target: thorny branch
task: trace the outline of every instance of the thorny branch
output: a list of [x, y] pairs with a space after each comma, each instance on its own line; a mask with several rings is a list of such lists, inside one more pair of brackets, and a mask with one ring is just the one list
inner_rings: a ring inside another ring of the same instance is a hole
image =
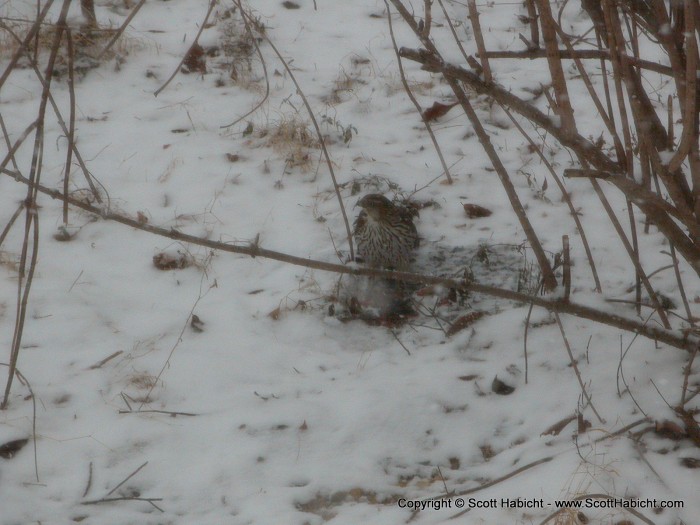
[[[542, 307], [550, 311], [571, 315], [639, 334], [649, 338], [692, 353], [700, 343], [700, 339], [688, 331], [684, 332], [669, 330], [622, 316], [613, 312], [607, 312], [583, 305], [570, 302], [566, 303], [555, 298], [548, 299], [472, 282], [462, 281], [437, 276], [374, 269], [326, 262], [265, 249], [254, 243], [235, 245], [189, 235], [178, 231], [142, 223], [138, 219], [119, 214], [77, 198], [63, 195], [60, 191], [48, 188], [40, 184], [35, 184], [37, 191], [62, 201], [67, 200], [70, 204], [107, 220], [117, 222], [150, 233], [179, 241], [230, 253], [276, 260], [299, 266], [325, 271], [360, 276], [374, 276], [412, 283], [441, 285], [461, 291], [469, 291]], [[22, 183], [30, 185], [30, 180], [11, 170], [1, 169], [2, 173]]]

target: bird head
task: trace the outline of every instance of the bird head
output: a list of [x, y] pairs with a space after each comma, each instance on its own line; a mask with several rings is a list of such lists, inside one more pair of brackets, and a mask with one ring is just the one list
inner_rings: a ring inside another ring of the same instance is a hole
[[372, 217], [376, 219], [380, 218], [384, 214], [388, 212], [393, 206], [392, 202], [381, 194], [368, 194], [361, 198], [356, 205], [362, 208]]

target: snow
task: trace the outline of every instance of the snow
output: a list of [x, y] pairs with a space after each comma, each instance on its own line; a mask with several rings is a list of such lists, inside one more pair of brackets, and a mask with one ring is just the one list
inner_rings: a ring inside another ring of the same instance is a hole
[[[581, 391], [553, 315], [535, 307], [529, 322], [526, 384], [523, 336], [528, 307], [473, 295], [470, 304], [490, 314], [449, 338], [426, 316], [394, 330], [328, 315], [338, 276], [277, 261], [211, 251], [100, 219], [71, 207], [69, 229], [77, 235], [67, 243], [52, 238], [62, 221], [60, 202], [41, 196], [39, 261], [31, 292], [18, 367], [32, 388], [15, 379], [8, 409], [0, 412], [0, 444], [27, 437], [31, 441], [11, 459], [0, 459], [0, 525], [79, 522], [108, 524], [400, 523], [412, 517], [395, 499], [421, 500], [451, 491], [472, 489], [538, 460], [551, 459], [470, 496], [479, 500], [540, 497], [547, 503], [588, 493], [683, 500], [686, 508], [642, 513], [658, 524], [692, 523], [699, 510], [694, 472], [681, 466], [678, 459], [699, 454], [689, 443], [645, 433], [643, 452], [626, 434], [597, 441], [640, 419], [676, 420], [666, 401], [678, 403], [686, 354], [652, 341], [574, 317], [560, 316], [580, 372], [602, 420], [581, 403]], [[187, 51], [206, 12], [206, 3], [189, 0], [145, 3], [125, 33], [120, 66], [111, 58], [76, 82], [76, 135], [80, 152], [109, 198], [106, 208], [134, 218], [141, 211], [150, 224], [222, 242], [246, 244], [258, 237], [262, 248], [335, 263], [349, 256], [344, 224], [319, 148], [272, 140], [281, 123], [293, 122], [314, 132], [295, 87], [267, 43], [259, 41], [269, 72], [270, 96], [259, 111], [230, 128], [222, 128], [250, 110], [265, 94], [262, 70], [255, 54], [244, 82], [230, 80], [223, 55], [207, 58], [207, 75], [180, 73], [158, 97], [154, 96]], [[351, 221], [355, 202], [366, 192], [402, 193], [437, 204], [421, 210], [418, 228], [423, 241], [417, 265], [430, 272], [431, 254], [446, 252], [457, 270], [486, 243], [492, 261], [479, 266], [479, 277], [515, 289], [523, 263], [533, 261], [531, 251], [502, 248], [521, 245], [526, 239], [492, 167], [459, 107], [433, 125], [457, 183], [442, 185], [441, 164], [400, 80], [382, 1], [300, 2], [301, 9], [285, 9], [278, 1], [262, 0], [251, 6], [292, 68], [319, 121], [324, 114], [334, 120], [321, 123]], [[553, 183], [541, 190], [548, 173], [501, 111], [476, 96], [473, 102], [497, 147], [547, 251], [558, 252], [563, 234], [571, 236], [574, 301], [634, 318], [634, 307], [605, 300], [624, 296], [635, 275], [591, 189], [584, 181], [564, 181], [575, 197], [604, 282], [605, 296], [596, 295], [579, 235]], [[17, 68], [0, 91], [0, 113], [14, 141], [36, 115], [42, 89], [32, 70]], [[12, 346], [22, 218], [0, 248], [0, 321], [3, 349]], [[514, 28], [525, 9], [508, 2], [480, 6], [488, 49], [523, 49]], [[530, 93], [548, 79], [546, 61], [493, 60], [494, 76], [515, 93]], [[62, 189], [66, 142], [52, 112], [48, 109], [42, 183]], [[555, 510], [498, 507], [470, 509], [463, 523], [538, 523]], [[412, 62], [403, 62], [409, 82], [424, 108], [450, 97], [450, 88]], [[642, 262], [650, 271], [670, 263], [665, 242], [653, 231], [640, 237]], [[580, 122], [598, 136], [597, 115], [583, 87], [572, 82], [570, 96]], [[199, 42], [204, 46], [223, 45], [226, 4], [218, 5]], [[6, 222], [25, 195], [26, 187], [4, 176], [2, 219]], [[102, 27], [119, 27], [130, 11], [122, 6], [98, 1], [98, 21]], [[160, 271], [152, 265], [154, 254], [188, 254], [196, 264], [182, 270]], [[579, 409], [592, 428], [579, 434], [575, 420], [555, 436], [542, 433]], [[413, 523], [442, 523], [459, 509], [422, 510]], [[33, 16], [34, 2], [12, 2], [2, 6], [3, 17]], [[653, 285], [678, 300], [672, 269], [654, 275]], [[51, 89], [66, 119], [69, 93], [64, 78], [55, 78]], [[491, 209], [491, 217], [467, 220], [461, 205], [468, 200]], [[148, 463], [108, 497], [155, 498], [154, 505], [138, 500], [85, 504], [103, 498], [144, 463]], [[394, 16], [397, 45], [417, 46], [414, 35]], [[589, 519], [633, 519], [621, 510], [585, 510]], [[625, 200], [609, 185], [606, 193], [619, 217], [627, 215]], [[16, 155], [25, 176], [31, 159], [32, 136]], [[696, 277], [682, 264], [689, 298], [700, 294]], [[571, 158], [552, 143], [551, 159], [560, 171]], [[490, 388], [495, 377], [516, 389], [511, 395], [496, 395]], [[72, 167], [71, 192], [87, 186], [78, 167]], [[204, 322], [201, 333], [190, 328], [191, 311]], [[571, 24], [585, 28], [587, 19], [571, 12]], [[465, 46], [475, 48], [470, 30], [461, 28]], [[340, 136], [348, 125], [356, 129], [347, 145]], [[80, 24], [79, 9], [73, 5], [70, 20]], [[350, 194], [355, 180], [363, 182], [360, 194]], [[465, 20], [466, 7], [449, 6]]]

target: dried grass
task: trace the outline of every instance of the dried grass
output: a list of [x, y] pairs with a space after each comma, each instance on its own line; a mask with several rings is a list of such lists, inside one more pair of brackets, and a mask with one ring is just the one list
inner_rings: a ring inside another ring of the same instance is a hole
[[[90, 70], [98, 67], [101, 63], [118, 56], [124, 57], [137, 50], [144, 49], [147, 45], [144, 40], [122, 35], [116, 44], [101, 60], [96, 60], [100, 53], [117, 29], [111, 28], [94, 28], [89, 30], [77, 26], [71, 28], [75, 53], [74, 64], [75, 70], [78, 75], [84, 75]], [[22, 40], [31, 29], [34, 22], [32, 20], [0, 19], [0, 59], [10, 58], [16, 53]], [[24, 57], [17, 64], [18, 69], [32, 67], [28, 57], [38, 56], [40, 64], [43, 57], [47, 56], [56, 34], [57, 28], [55, 24], [46, 23], [41, 26], [37, 38], [31, 40]], [[54, 74], [60, 77], [67, 74], [68, 60], [65, 45], [62, 45], [57, 55], [54, 70]]]
[[320, 148], [320, 144], [316, 135], [311, 129], [309, 123], [295, 115], [281, 117], [278, 121], [270, 123], [266, 128], [261, 131], [260, 136], [265, 139], [266, 145], [284, 156], [288, 168], [298, 168], [305, 172], [309, 170], [313, 162], [311, 152]]

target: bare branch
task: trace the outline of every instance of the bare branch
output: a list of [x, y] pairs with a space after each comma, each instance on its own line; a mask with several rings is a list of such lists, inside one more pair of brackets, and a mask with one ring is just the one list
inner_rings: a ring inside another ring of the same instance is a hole
[[[178, 231], [142, 223], [137, 219], [109, 211], [39, 184], [35, 184], [37, 191], [59, 200], [67, 200], [72, 205], [99, 216], [103, 219], [120, 223], [136, 229], [175, 240], [202, 246], [221, 251], [254, 257], [266, 258], [312, 269], [359, 276], [372, 276], [390, 279], [397, 281], [440, 285], [458, 290], [470, 291], [523, 303], [539, 306], [553, 312], [564, 313], [639, 334], [650, 339], [659, 341], [674, 347], [691, 352], [700, 344], [700, 339], [688, 332], [683, 333], [654, 326], [649, 326], [636, 320], [625, 317], [614, 312], [608, 312], [573, 303], [565, 303], [556, 299], [548, 299], [476, 283], [428, 275], [382, 270], [331, 263], [269, 250], [253, 244], [235, 245], [189, 235]], [[25, 184], [31, 184], [29, 179], [8, 170], [1, 170], [6, 175]]]

